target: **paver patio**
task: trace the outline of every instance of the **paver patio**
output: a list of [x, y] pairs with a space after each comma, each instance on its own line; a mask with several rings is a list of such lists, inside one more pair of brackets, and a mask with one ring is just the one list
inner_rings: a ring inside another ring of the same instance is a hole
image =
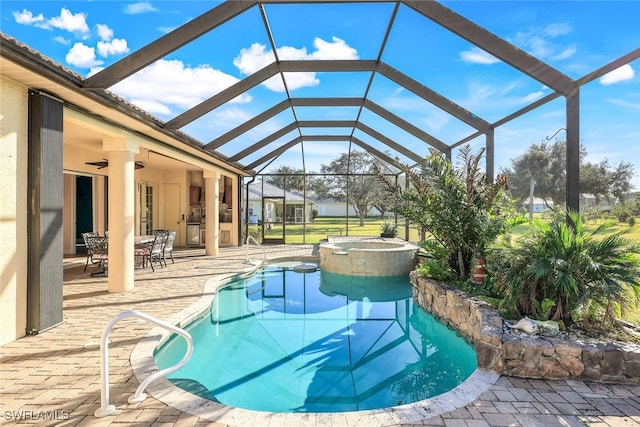
[[[64, 323], [36, 336], [26, 337], [0, 347], [0, 407], [2, 411], [2, 425], [28, 424], [69, 426], [92, 425], [169, 425], [174, 426], [223, 425], [182, 412], [151, 397], [138, 404], [129, 404], [126, 399], [134, 393], [139, 384], [128, 361], [133, 349], [154, 325], [131, 317], [120, 321], [112, 331], [109, 357], [110, 363], [111, 402], [118, 408], [113, 416], [97, 419], [93, 414], [100, 405], [100, 353], [97, 347], [104, 326], [113, 316], [124, 310], [135, 309], [164, 320], [192, 304], [202, 296], [206, 281], [214, 275], [233, 273], [247, 268], [247, 250], [243, 248], [223, 248], [217, 257], [205, 256], [203, 249], [190, 249], [175, 251], [175, 263], [152, 273], [150, 269], [136, 270], [135, 291], [119, 294], [108, 294], [106, 278], [90, 277], [90, 269], [83, 271], [84, 258], [66, 262], [64, 280]], [[640, 425], [640, 386], [613, 385], [573, 381], [550, 381], [502, 377], [475, 401], [455, 410], [407, 424], [399, 424], [392, 418], [381, 415], [376, 420], [361, 418], [354, 412], [331, 418], [318, 413], [293, 419], [282, 414], [258, 416], [253, 421], [254, 426], [319, 425], [370, 426], [373, 420], [379, 425], [503, 426], [627, 426]], [[268, 258], [311, 255], [312, 245], [267, 246]], [[262, 250], [254, 248], [250, 254], [252, 259], [262, 258]]]

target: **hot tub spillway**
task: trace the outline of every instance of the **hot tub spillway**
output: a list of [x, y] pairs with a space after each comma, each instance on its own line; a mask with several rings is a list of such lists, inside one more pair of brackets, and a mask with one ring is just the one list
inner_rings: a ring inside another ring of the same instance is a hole
[[371, 239], [349, 240], [337, 242], [331, 242], [321, 243], [319, 248], [320, 268], [324, 271], [341, 274], [363, 276], [394, 276], [408, 274], [414, 267], [414, 258], [417, 246], [409, 242], [398, 240], [389, 240], [378, 238]]

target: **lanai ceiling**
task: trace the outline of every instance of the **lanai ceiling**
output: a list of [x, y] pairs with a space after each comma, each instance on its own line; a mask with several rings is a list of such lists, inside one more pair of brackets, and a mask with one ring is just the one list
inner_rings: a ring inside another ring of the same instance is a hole
[[[252, 69], [241, 67], [242, 56], [234, 57], [234, 64], [242, 70], [240, 78], [231, 81], [221, 91], [203, 83], [201, 96], [206, 100], [188, 105], [164, 118], [163, 129], [194, 135], [205, 147], [243, 165], [252, 173], [260, 173], [277, 164], [303, 169], [307, 172], [318, 171], [320, 165], [308, 159], [307, 153], [326, 152], [336, 156], [351, 149], [363, 149], [388, 162], [418, 163], [430, 146], [451, 156], [451, 150], [470, 141], [480, 142], [487, 150], [487, 174], [493, 176], [493, 133], [496, 128], [555, 99], [574, 96], [577, 88], [639, 57], [640, 48], [578, 79], [573, 79], [436, 1], [286, 1], [282, 0], [234, 1], [222, 3], [85, 80], [85, 89], [97, 91], [108, 89], [116, 93], [159, 61], [176, 57], [189, 50], [198, 50], [204, 62], [217, 63], [217, 45], [238, 43], [238, 49], [262, 49], [263, 63]], [[445, 93], [441, 79], [432, 77], [451, 75], [443, 48], [469, 45], [475, 53], [496, 60], [492, 72], [500, 78], [518, 78], [540, 88], [541, 93], [534, 101], [518, 106], [505, 101], [502, 109], [488, 110], [482, 107], [453, 102], [454, 94]], [[330, 42], [318, 37], [314, 43], [331, 43], [344, 47], [333, 56], [313, 55], [296, 57], [285, 47], [297, 45], [289, 38], [292, 31], [280, 31], [285, 27], [323, 25], [312, 18], [310, 6], [333, 8], [337, 17], [349, 12], [362, 23], [352, 31], [366, 34], [368, 44], [352, 47], [336, 36]], [[384, 100], [399, 90], [411, 94], [415, 109], [433, 111], [453, 122], [455, 139], [445, 138], [410, 118]], [[252, 116], [225, 121], [225, 112], [250, 99], [259, 108]], [[398, 45], [399, 33], [414, 30], [414, 46]], [[281, 8], [296, 8], [296, 22], [282, 20]], [[229, 22], [246, 29], [250, 36], [230, 32]], [[574, 124], [568, 124], [567, 139], [579, 137]], [[575, 103], [567, 105], [567, 115], [577, 114]], [[166, 84], [175, 84], [168, 75]]]

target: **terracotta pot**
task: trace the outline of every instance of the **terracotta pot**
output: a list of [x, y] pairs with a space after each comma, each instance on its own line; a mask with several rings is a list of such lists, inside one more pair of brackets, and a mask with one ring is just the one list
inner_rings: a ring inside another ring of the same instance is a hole
[[474, 271], [472, 277], [472, 282], [475, 284], [483, 284], [486, 278], [486, 272], [484, 267], [485, 263], [483, 258], [476, 258], [474, 266]]

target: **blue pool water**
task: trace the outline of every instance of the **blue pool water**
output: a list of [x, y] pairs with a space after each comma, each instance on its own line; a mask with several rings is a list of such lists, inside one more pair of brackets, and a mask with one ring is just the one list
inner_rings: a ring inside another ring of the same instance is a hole
[[[477, 367], [475, 350], [453, 331], [413, 304], [410, 284], [406, 276], [373, 278], [340, 275], [318, 271], [303, 273], [281, 266], [267, 266], [251, 278], [234, 281], [218, 292], [209, 313], [186, 327], [194, 339], [194, 352], [188, 364], [168, 377], [174, 384], [196, 395], [234, 407], [273, 412], [336, 412], [382, 408], [419, 401], [451, 390], [470, 376]], [[182, 338], [174, 337], [155, 353], [155, 359], [160, 368], [171, 366], [183, 357], [186, 345]]]

